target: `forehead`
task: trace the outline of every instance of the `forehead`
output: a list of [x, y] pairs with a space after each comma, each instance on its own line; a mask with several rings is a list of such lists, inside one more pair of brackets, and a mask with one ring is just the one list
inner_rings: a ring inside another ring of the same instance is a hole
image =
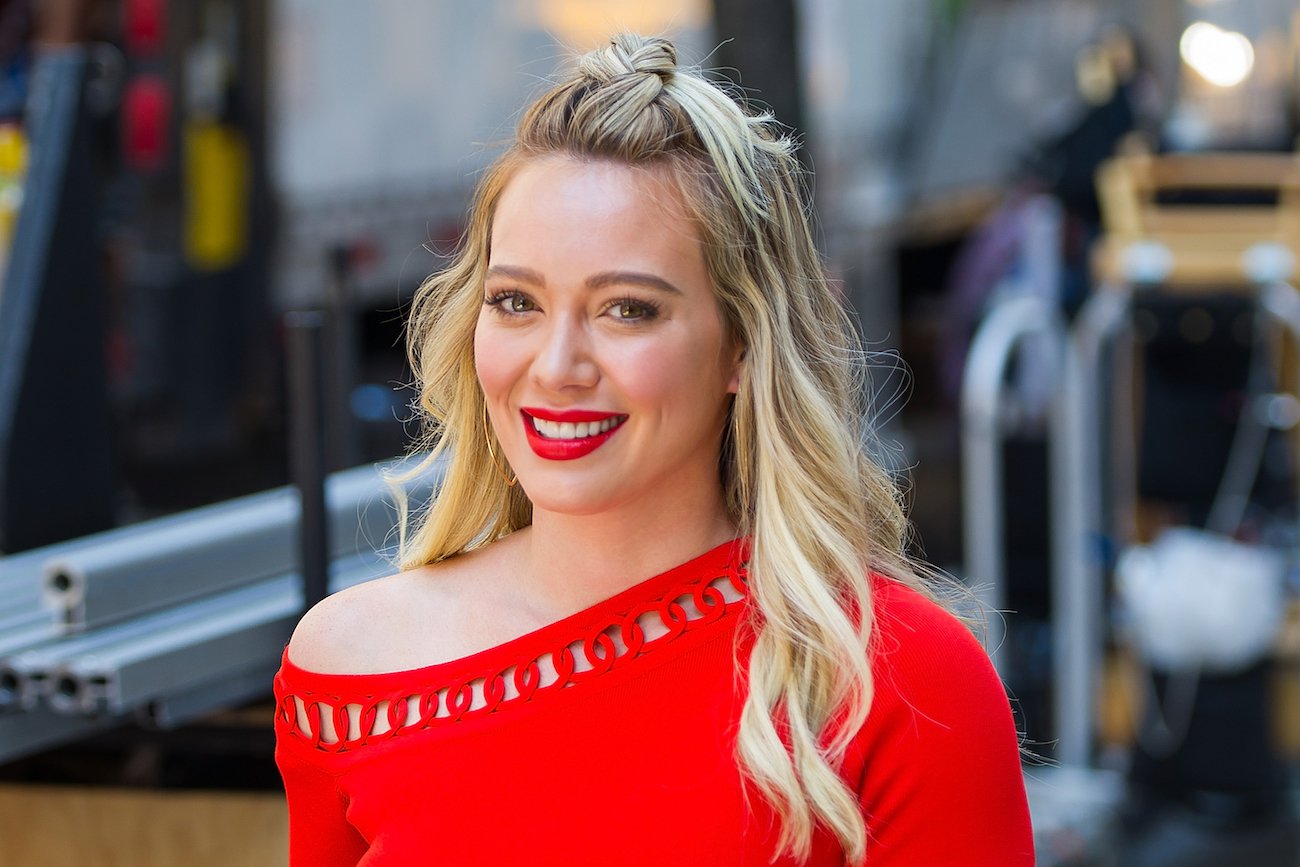
[[491, 224], [491, 261], [496, 262], [501, 255], [520, 253], [578, 254], [582, 252], [639, 256], [684, 256], [702, 259], [700, 234], [670, 169], [664, 166], [633, 166], [606, 160], [585, 160], [555, 155], [530, 159], [516, 169], [498, 199]]

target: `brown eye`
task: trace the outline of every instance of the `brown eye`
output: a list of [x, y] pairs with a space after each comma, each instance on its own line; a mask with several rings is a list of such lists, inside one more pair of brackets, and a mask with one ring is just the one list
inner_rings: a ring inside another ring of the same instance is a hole
[[484, 303], [501, 315], [513, 315], [531, 312], [538, 309], [532, 299], [522, 292], [514, 291], [508, 291], [495, 294], [485, 299]]
[[631, 300], [615, 302], [610, 308], [614, 318], [618, 320], [632, 322], [649, 320], [654, 317], [657, 311], [652, 305]]

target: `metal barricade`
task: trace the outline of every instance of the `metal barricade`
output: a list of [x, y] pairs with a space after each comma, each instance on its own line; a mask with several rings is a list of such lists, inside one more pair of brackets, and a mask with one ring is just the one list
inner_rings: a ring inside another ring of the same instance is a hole
[[[148, 724], [168, 727], [266, 691], [284, 645], [305, 605], [301, 576], [293, 560], [292, 537], [298, 514], [292, 490], [280, 489], [0, 559], [0, 588], [16, 591], [14, 604], [0, 609], [0, 762], [81, 737], [135, 716]], [[368, 465], [334, 474], [326, 484], [330, 537], [328, 590], [334, 592], [393, 570], [384, 553], [395, 521], [382, 468]], [[440, 485], [445, 460], [401, 484], [407, 500], [418, 510]]]
[[[1053, 704], [1057, 761], [1067, 767], [1090, 767], [1094, 751], [1094, 721], [1106, 629], [1104, 616], [1105, 580], [1112, 552], [1132, 540], [1137, 498], [1137, 477], [1132, 414], [1116, 411], [1105, 395], [1131, 393], [1133, 375], [1129, 323], [1135, 285], [1159, 282], [1168, 270], [1169, 254], [1154, 244], [1135, 245], [1123, 261], [1125, 281], [1102, 285], [1090, 296], [1068, 331], [1058, 312], [1039, 298], [1020, 297], [1001, 303], [985, 318], [971, 346], [962, 389], [963, 525], [967, 578], [983, 586], [982, 599], [995, 614], [990, 621], [990, 644], [995, 663], [999, 662], [1003, 625], [1000, 617], [1007, 604], [1001, 445], [1006, 426], [1004, 385], [1011, 360], [1028, 337], [1046, 339], [1056, 385], [1048, 411], [1052, 553]], [[1254, 287], [1260, 309], [1300, 346], [1300, 291], [1286, 281], [1293, 261], [1259, 244], [1243, 258], [1243, 274]], [[1300, 383], [1300, 358], [1295, 379]]]
[[1085, 765], [1091, 736], [1091, 696], [1086, 687], [1095, 681], [1101, 648], [1093, 641], [1099, 612], [1094, 574], [1080, 567], [1084, 559], [1083, 515], [1088, 501], [1089, 454], [1077, 433], [1084, 427], [1085, 390], [1077, 348], [1069, 338], [1061, 315], [1047, 300], [1031, 297], [1017, 297], [997, 305], [978, 330], [967, 361], [962, 388], [963, 525], [967, 576], [985, 589], [981, 595], [991, 613], [989, 642], [995, 663], [1001, 662], [1004, 612], [1007, 603], [1002, 480], [1002, 437], [1006, 426], [1004, 384], [1011, 360], [1029, 337], [1042, 340], [1054, 386], [1047, 409], [1050, 452], [1049, 486], [1052, 527], [1054, 661], [1053, 689], [1057, 718], [1058, 757], [1065, 764]]

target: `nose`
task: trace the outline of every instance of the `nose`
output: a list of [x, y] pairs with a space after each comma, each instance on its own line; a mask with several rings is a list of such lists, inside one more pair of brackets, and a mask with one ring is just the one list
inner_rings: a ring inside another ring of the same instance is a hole
[[552, 319], [542, 335], [532, 366], [533, 379], [542, 387], [554, 391], [589, 388], [595, 385], [599, 378], [599, 368], [594, 355], [591, 336], [581, 318], [572, 316], [560, 316]]

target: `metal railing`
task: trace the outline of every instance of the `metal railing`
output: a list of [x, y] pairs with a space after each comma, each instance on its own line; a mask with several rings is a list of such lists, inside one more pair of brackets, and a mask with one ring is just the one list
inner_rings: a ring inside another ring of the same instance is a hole
[[[1126, 282], [1104, 285], [1092, 293], [1069, 330], [1051, 304], [1034, 297], [1016, 297], [996, 305], [979, 328], [968, 356], [962, 393], [963, 531], [967, 578], [982, 590], [983, 601], [995, 614], [990, 619], [990, 647], [996, 664], [1004, 627], [999, 615], [1007, 606], [1001, 440], [1009, 427], [1005, 383], [1010, 363], [1028, 338], [1044, 341], [1054, 387], [1048, 410], [1049, 475], [1052, 545], [1052, 690], [1058, 762], [1071, 767], [1089, 767], [1094, 751], [1094, 720], [1105, 636], [1104, 603], [1108, 552], [1131, 539], [1137, 491], [1131, 414], [1113, 410], [1106, 393], [1132, 393], [1129, 320], [1135, 284], [1158, 282], [1163, 274], [1152, 264], [1166, 261], [1146, 243], [1126, 257]], [[1276, 265], [1284, 259], [1259, 244], [1243, 261], [1243, 274], [1253, 287], [1261, 310], [1300, 344], [1300, 294]]]
[[[171, 726], [267, 692], [288, 637], [306, 605], [297, 556], [298, 499], [293, 488], [283, 488], [0, 559], [0, 762], [79, 738], [135, 717], [151, 725]], [[397, 519], [382, 467], [368, 465], [330, 475], [325, 486], [330, 535], [329, 592], [335, 592], [394, 570], [384, 553]], [[414, 507], [428, 500], [441, 480], [442, 464], [403, 487]]]

